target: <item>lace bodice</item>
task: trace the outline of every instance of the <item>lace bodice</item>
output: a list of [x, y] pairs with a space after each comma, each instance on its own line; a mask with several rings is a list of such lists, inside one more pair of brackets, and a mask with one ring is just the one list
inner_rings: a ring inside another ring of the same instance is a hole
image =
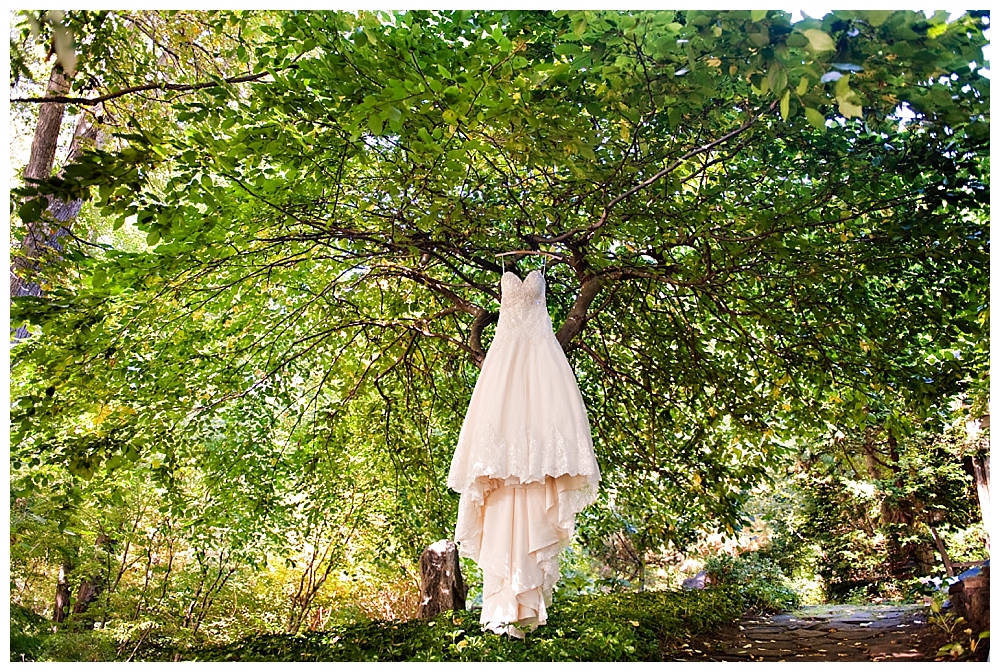
[[502, 296], [500, 314], [495, 338], [542, 338], [553, 337], [551, 320], [546, 307], [544, 276], [538, 270], [532, 270], [522, 282], [513, 272], [505, 272], [501, 279]]

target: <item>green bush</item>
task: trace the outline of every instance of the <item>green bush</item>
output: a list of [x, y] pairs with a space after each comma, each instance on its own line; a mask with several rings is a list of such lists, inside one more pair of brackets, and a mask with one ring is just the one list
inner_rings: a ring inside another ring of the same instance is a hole
[[[709, 632], [742, 616], [746, 607], [740, 590], [725, 587], [698, 591], [672, 591], [580, 596], [555, 602], [549, 613], [548, 623], [527, 634], [524, 641], [481, 631], [478, 612], [464, 611], [444, 613], [430, 621], [372, 621], [335, 627], [328, 631], [294, 635], [264, 635], [249, 637], [231, 644], [183, 651], [181, 659], [205, 661], [623, 661], [662, 661], [694, 635]], [[145, 659], [170, 659], [172, 654], [162, 651], [145, 653]]]
[[111, 661], [117, 658], [118, 646], [109, 633], [101, 630], [93, 630], [66, 628], [62, 628], [56, 632], [51, 634], [44, 638], [37, 660], [42, 661], [69, 662], [94, 662]]
[[723, 553], [708, 559], [704, 568], [713, 584], [724, 587], [732, 587], [739, 591], [747, 609], [755, 611], [770, 612], [796, 608], [799, 604], [799, 598], [778, 563], [755, 552], [751, 552], [735, 557]]
[[10, 661], [36, 661], [42, 648], [44, 638], [48, 634], [50, 625], [49, 620], [18, 604], [10, 603]]

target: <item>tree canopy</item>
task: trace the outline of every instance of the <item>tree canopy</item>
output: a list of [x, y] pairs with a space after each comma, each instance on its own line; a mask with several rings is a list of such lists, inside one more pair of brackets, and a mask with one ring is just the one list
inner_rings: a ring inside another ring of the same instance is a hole
[[[122, 102], [116, 146], [87, 152], [57, 178], [15, 190], [16, 227], [52, 225], [39, 195], [87, 199], [103, 237], [82, 232], [44, 269], [43, 296], [16, 299], [11, 318], [34, 335], [13, 347], [12, 454], [16, 494], [50, 485], [54, 468], [68, 468], [67, 497], [82, 497], [79, 479], [129, 469], [185, 494], [177, 513], [196, 500], [230, 522], [216, 528], [285, 545], [290, 516], [317, 526], [336, 510], [343, 534], [366, 524], [388, 532], [374, 543], [408, 554], [451, 530], [455, 503], [443, 484], [465, 408], [499, 313], [499, 254], [513, 250], [546, 251], [549, 309], [590, 411], [604, 483], [601, 503], [580, 528], [587, 539], [625, 528], [642, 547], [686, 539], [702, 526], [737, 526], [741, 503], [782, 456], [888, 406], [884, 424], [901, 433], [904, 408], [931, 416], [944, 397], [980, 384], [988, 365], [989, 79], [982, 73], [987, 15], [858, 10], [797, 21], [780, 11], [357, 12], [221, 13], [210, 16], [227, 31], [256, 36], [217, 47], [226, 67], [162, 71], [152, 83], [107, 77], [95, 91], [86, 87], [119, 52], [102, 51], [118, 33], [78, 24], [75, 89], [61, 100], [81, 109]], [[174, 35], [170, 49], [210, 45], [211, 26], [199, 37]], [[522, 274], [538, 259], [524, 254], [506, 261]], [[129, 108], [129, 96], [150, 92], [159, 99]], [[160, 52], [152, 37], [133, 48]], [[122, 233], [136, 230], [143, 236], [124, 246]]]

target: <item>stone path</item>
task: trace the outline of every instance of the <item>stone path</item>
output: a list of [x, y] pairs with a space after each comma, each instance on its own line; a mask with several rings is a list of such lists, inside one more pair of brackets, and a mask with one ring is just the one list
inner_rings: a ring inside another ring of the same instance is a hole
[[924, 640], [933, 637], [933, 631], [928, 629], [924, 608], [919, 605], [819, 605], [802, 608], [794, 612], [748, 618], [704, 641], [693, 640], [677, 660], [740, 661], [886, 661], [933, 660], [933, 654], [928, 654]]

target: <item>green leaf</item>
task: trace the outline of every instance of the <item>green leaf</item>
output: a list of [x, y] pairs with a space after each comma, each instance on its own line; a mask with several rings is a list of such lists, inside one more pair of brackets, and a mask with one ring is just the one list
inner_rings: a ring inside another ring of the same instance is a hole
[[791, 48], [802, 48], [809, 44], [809, 39], [801, 33], [797, 32], [792, 32], [787, 38], [785, 44]]
[[835, 45], [830, 35], [821, 30], [813, 28], [803, 31], [804, 36], [809, 40], [810, 47], [817, 52], [831, 51], [835, 49]]
[[845, 117], [849, 118], [862, 116], [863, 109], [861, 105], [853, 103], [845, 97], [838, 99], [838, 107], [841, 114]]
[[771, 90], [776, 96], [787, 88], [787, 71], [777, 63], [773, 63], [768, 72], [768, 82]]
[[156, 245], [160, 240], [161, 237], [159, 232], [153, 229], [147, 236], [146, 241], [147, 245], [151, 247]]
[[897, 10], [864, 10], [857, 13], [861, 16], [860, 17], [867, 21], [871, 26], [876, 27], [880, 26]]
[[755, 22], [759, 22], [767, 16], [767, 10], [751, 10], [751, 21]]
[[93, 275], [91, 281], [92, 287], [99, 288], [105, 284], [107, 277], [106, 270], [102, 268], [96, 270]]
[[789, 107], [791, 91], [786, 89], [780, 103], [780, 113], [783, 120], [787, 121], [789, 116]]
[[42, 198], [34, 198], [22, 204], [18, 210], [19, 217], [25, 223], [34, 222], [39, 220], [43, 211], [45, 202]]
[[807, 107], [805, 109], [805, 113], [807, 120], [811, 125], [820, 130], [825, 129], [825, 116], [815, 108]]
[[836, 98], [840, 98], [845, 97], [851, 93], [850, 84], [851, 75], [847, 74], [837, 79], [834, 89]]
[[561, 43], [555, 47], [554, 52], [561, 55], [578, 56], [583, 54], [583, 50], [579, 45], [571, 43]]

